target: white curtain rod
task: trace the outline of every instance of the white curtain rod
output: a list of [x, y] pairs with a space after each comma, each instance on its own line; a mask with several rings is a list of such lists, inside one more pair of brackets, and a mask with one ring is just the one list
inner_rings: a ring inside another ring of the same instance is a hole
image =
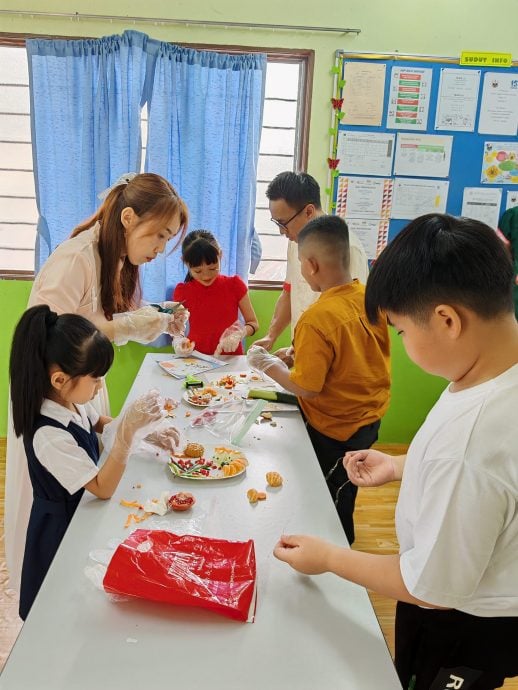
[[73, 13], [42, 12], [23, 10], [5, 10], [1, 9], [0, 14], [5, 14], [29, 17], [60, 18], [67, 18], [73, 20], [92, 20], [127, 21], [137, 23], [170, 24], [195, 25], [223, 27], [299, 31], [330, 32], [344, 34], [354, 33], [358, 35], [361, 31], [360, 29], [316, 26], [304, 26], [277, 24], [264, 24], [240, 22], [228, 22], [205, 20], [139, 17], [115, 15], [109, 15]]

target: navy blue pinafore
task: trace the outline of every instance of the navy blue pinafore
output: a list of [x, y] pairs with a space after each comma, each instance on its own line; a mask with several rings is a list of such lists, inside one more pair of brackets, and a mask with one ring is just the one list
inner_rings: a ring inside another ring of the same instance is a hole
[[[39, 461], [33, 451], [33, 437], [23, 439], [28, 463], [29, 473], [33, 489], [33, 502], [29, 520], [22, 570], [21, 581], [19, 613], [20, 617], [25, 620], [84, 492], [83, 488], [71, 495]], [[78, 444], [89, 456], [96, 465], [100, 456], [97, 436], [90, 423], [90, 433], [72, 421], [66, 426], [47, 416], [40, 415], [35, 424], [34, 433], [41, 427], [49, 426], [64, 430], [71, 434]]]

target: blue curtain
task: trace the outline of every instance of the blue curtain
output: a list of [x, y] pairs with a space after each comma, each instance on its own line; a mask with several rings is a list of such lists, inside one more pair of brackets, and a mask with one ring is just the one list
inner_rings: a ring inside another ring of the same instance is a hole
[[73, 227], [93, 213], [100, 203], [97, 194], [111, 184], [124, 172], [140, 170], [141, 148], [140, 123], [147, 69], [146, 34], [129, 31], [122, 35], [93, 40], [27, 40], [31, 103], [31, 125], [37, 206], [39, 213], [35, 265], [36, 272], [54, 248], [69, 235]]
[[[214, 232], [223, 249], [222, 272], [229, 275], [237, 274], [247, 281], [253, 233], [257, 170], [262, 119], [267, 58], [264, 54], [231, 55], [190, 49], [155, 41], [148, 43], [148, 52], [154, 55], [154, 65], [149, 69], [152, 73], [152, 89], [148, 106], [148, 141], [145, 166], [147, 170], [161, 174], [172, 182], [186, 202], [190, 212], [190, 229], [204, 228]], [[163, 299], [185, 274], [177, 251], [144, 266], [143, 271], [144, 296], [151, 300]]]

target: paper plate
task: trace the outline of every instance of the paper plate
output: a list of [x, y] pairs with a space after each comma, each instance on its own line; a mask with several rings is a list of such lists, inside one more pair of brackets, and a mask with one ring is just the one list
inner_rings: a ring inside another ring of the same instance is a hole
[[275, 388], [275, 383], [270, 379], [266, 379], [258, 373], [249, 369], [248, 371], [238, 372], [229, 372], [211, 380], [210, 379], [209, 385], [227, 390], [242, 387], [248, 387], [252, 385], [258, 387], [260, 383], [262, 387]]
[[221, 404], [229, 401], [235, 399], [230, 390], [224, 395], [222, 391], [218, 396], [213, 396], [208, 393], [207, 402], [197, 401], [196, 396], [200, 394], [204, 389], [192, 389], [193, 392], [187, 390], [183, 393], [182, 397], [186, 402], [195, 407], [205, 408], [215, 404]]

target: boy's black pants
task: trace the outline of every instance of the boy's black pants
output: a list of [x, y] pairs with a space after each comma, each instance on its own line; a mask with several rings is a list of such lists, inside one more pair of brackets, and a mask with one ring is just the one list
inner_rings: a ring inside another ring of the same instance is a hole
[[397, 671], [404, 690], [494, 690], [502, 685], [505, 678], [518, 675], [518, 617], [484, 617], [474, 616], [454, 609], [450, 610], [426, 609], [407, 603], [397, 602], [395, 632], [395, 662]]
[[348, 481], [348, 477], [341, 460], [347, 451], [367, 449], [377, 440], [380, 420], [360, 428], [355, 434], [345, 441], [338, 441], [323, 434], [312, 427], [306, 419], [307, 430], [322, 470], [326, 479], [327, 484], [349, 543], [353, 543], [355, 538], [353, 512], [358, 488]]

